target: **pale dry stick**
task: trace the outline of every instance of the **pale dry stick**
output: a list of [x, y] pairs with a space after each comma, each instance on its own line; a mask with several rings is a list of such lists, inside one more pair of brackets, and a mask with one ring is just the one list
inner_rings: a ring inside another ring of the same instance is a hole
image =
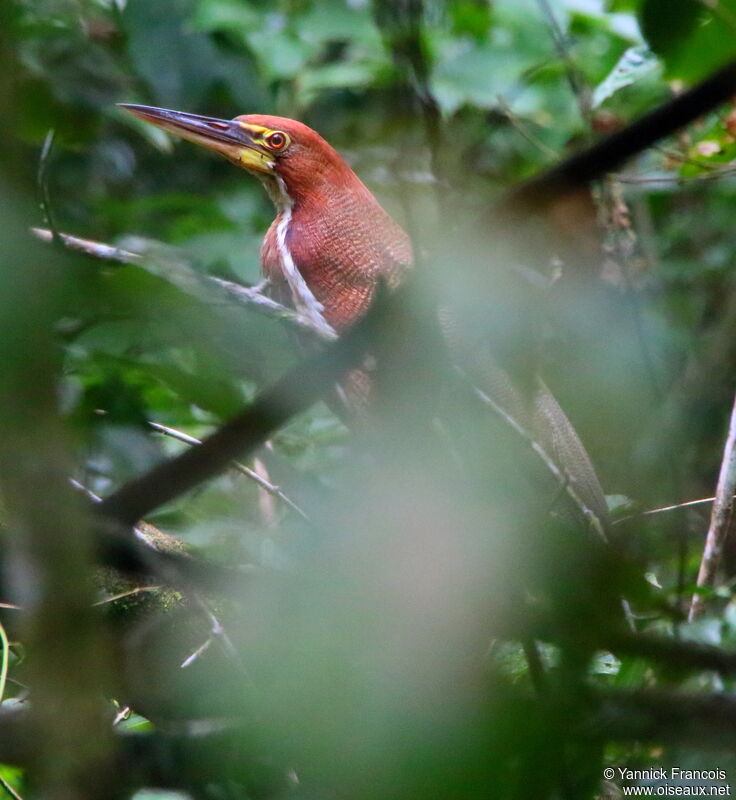
[[[103, 243], [74, 236], [64, 233], [58, 233], [59, 237], [62, 244], [69, 249], [78, 252], [84, 253], [100, 260], [129, 265], [140, 265], [143, 260], [143, 256], [121, 248]], [[49, 243], [53, 241], [54, 233], [48, 229], [44, 228], [32, 227], [31, 232], [42, 241]]]
[[210, 637], [184, 660], [180, 665], [180, 669], [184, 669], [190, 666], [195, 661], [205, 652], [209, 649], [213, 641], [213, 637]]
[[10, 644], [5, 629], [0, 622], [0, 641], [2, 656], [1, 655], [0, 674], [0, 705], [4, 697], [6, 682], [7, 682], [10, 653]]
[[22, 796], [0, 775], [0, 787], [6, 791], [14, 800], [23, 800]]
[[133, 589], [107, 597], [95, 602], [93, 606], [101, 606], [116, 602], [119, 600], [123, 599], [143, 593], [161, 591], [162, 587], [160, 586], [155, 585], [151, 586], [138, 586]]
[[[219, 288], [230, 299], [272, 318], [283, 320], [297, 328], [305, 330], [322, 339], [329, 340], [336, 338], [334, 334], [329, 333], [313, 324], [309, 318], [273, 300], [265, 295], [256, 287], [250, 287], [213, 276], [200, 276], [204, 284]], [[99, 260], [145, 268], [147, 261], [152, 260], [150, 256], [107, 244], [59, 232], [58, 239], [67, 249], [88, 255]], [[55, 235], [49, 229], [32, 227], [31, 232], [42, 241], [52, 243]]]
[[[193, 595], [193, 599], [204, 615], [209, 620], [211, 627], [209, 641], [218, 641], [226, 655], [236, 662], [244, 671], [244, 666], [240, 657], [225, 628], [209, 607], [208, 603], [196, 589]], [[189, 663], [195, 659], [191, 657], [186, 661]], [[245, 673], [249, 681], [252, 682], [249, 675]]]
[[[734, 497], [736, 490], [736, 396], [730, 418], [728, 434], [724, 450], [706, 541], [696, 584], [699, 588], [713, 586], [724, 543], [730, 527], [733, 515]], [[703, 610], [703, 601], [701, 596], [697, 594], [692, 597], [688, 620], [693, 621]]]
[[713, 497], [708, 497], [687, 501], [680, 503], [656, 508], [634, 513], [616, 519], [610, 524], [617, 525], [635, 519], [680, 509], [713, 502], [717, 498]]
[[291, 309], [273, 300], [260, 292], [257, 287], [250, 287], [214, 276], [207, 276], [208, 281], [224, 290], [229, 297], [270, 317], [283, 320], [294, 326], [308, 331], [321, 339], [329, 341], [336, 339], [337, 334], [317, 325], [307, 316]]
[[[278, 487], [252, 469], [235, 460], [231, 464], [235, 469], [255, 482], [262, 489], [271, 495], [278, 498], [305, 520], [309, 521], [308, 515]], [[149, 420], [149, 425], [159, 432], [170, 437], [191, 445], [202, 445], [201, 440], [176, 429]]]
[[133, 710], [128, 706], [124, 706], [117, 712], [114, 719], [112, 723], [112, 727], [115, 727], [120, 724], [120, 722], [129, 718]]
[[[268, 528], [274, 528], [277, 524], [277, 518], [275, 496], [261, 487], [258, 494], [258, 502], [261, 518], [264, 524]], [[262, 478], [268, 480], [271, 478], [265, 465], [261, 459], [253, 457], [253, 471]]]

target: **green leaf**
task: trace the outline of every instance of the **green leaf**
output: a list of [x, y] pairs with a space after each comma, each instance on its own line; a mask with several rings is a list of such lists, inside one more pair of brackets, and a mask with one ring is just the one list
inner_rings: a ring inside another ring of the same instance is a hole
[[657, 69], [659, 65], [659, 61], [655, 54], [646, 46], [635, 46], [626, 50], [612, 70], [600, 84], [593, 91], [592, 104], [594, 108], [599, 106], [618, 91], [623, 88], [631, 85], [641, 78]]
[[499, 95], [508, 91], [514, 84], [525, 65], [519, 56], [504, 51], [489, 44], [475, 44], [455, 40], [446, 43], [442, 49], [440, 59], [432, 78], [434, 93], [443, 110], [451, 114], [464, 104], [474, 104], [482, 108], [497, 106]]
[[645, 0], [638, 13], [642, 30], [650, 46], [664, 61], [666, 76], [671, 79], [678, 79], [691, 83], [702, 79], [736, 56], [736, 0], [719, 0], [715, 3], [707, 6], [699, 0], [679, 0], [675, 4], [668, 0]]
[[230, 382], [210, 368], [209, 370], [200, 362], [198, 370], [189, 372], [172, 364], [140, 362], [135, 365], [140, 371], [155, 380], [160, 381], [184, 400], [225, 419], [241, 409], [244, 402], [243, 394], [236, 385]]
[[239, 33], [260, 26], [263, 15], [253, 8], [247, 6], [239, 0], [201, 0], [194, 11], [193, 22], [197, 29], [204, 31], [219, 31], [228, 30]]
[[360, 88], [368, 86], [374, 78], [381, 65], [371, 65], [367, 63], [349, 62], [339, 62], [323, 65], [306, 71], [298, 83], [299, 97], [303, 103], [307, 103], [319, 92], [327, 89]]
[[490, 4], [473, 0], [454, 0], [450, 6], [450, 13], [454, 32], [459, 35], [470, 35], [479, 40], [485, 38], [492, 23], [492, 10]]
[[695, 0], [681, 0], [674, 4], [668, 0], [646, 0], [640, 10], [639, 15], [643, 32], [652, 48], [667, 58], [685, 43], [697, 26], [703, 10], [702, 6]]
[[118, 723], [117, 728], [118, 730], [130, 733], [131, 732], [148, 732], [154, 730], [154, 727], [150, 721], [136, 713], [133, 712]]
[[24, 781], [24, 770], [18, 767], [4, 764], [0, 764], [0, 777], [12, 788], [18, 792], [25, 792]]
[[626, 12], [639, 10], [642, 0], [609, 0], [606, 4], [607, 9], [612, 12]]

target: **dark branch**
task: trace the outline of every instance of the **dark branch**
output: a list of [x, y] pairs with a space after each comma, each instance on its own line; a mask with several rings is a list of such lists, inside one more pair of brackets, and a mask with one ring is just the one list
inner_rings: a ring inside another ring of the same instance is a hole
[[593, 181], [619, 167], [622, 163], [728, 100], [736, 89], [736, 62], [732, 62], [696, 86], [623, 128], [510, 191], [502, 202], [502, 207], [511, 211], [540, 210], [562, 196], [583, 188]]
[[272, 433], [297, 414], [307, 409], [332, 389], [333, 385], [350, 366], [356, 364], [370, 342], [375, 340], [375, 333], [381, 329], [383, 321], [392, 307], [400, 307], [405, 288], [398, 292], [380, 298], [364, 318], [347, 334], [316, 356], [297, 366], [268, 389], [259, 394], [251, 405], [204, 440], [201, 445], [164, 462], [145, 474], [131, 481], [97, 505], [96, 510], [112, 520], [130, 526], [160, 506], [172, 500], [228, 467], [231, 460], [241, 457], [264, 443]]
[[642, 634], [635, 634], [628, 632], [608, 636], [604, 646], [616, 653], [639, 657], [654, 661], [672, 670], [703, 670], [716, 672], [722, 675], [736, 675], [736, 652], [709, 645]]
[[736, 744], [736, 700], [729, 693], [698, 693], [673, 692], [655, 689], [639, 689], [641, 690], [597, 692], [593, 697], [594, 709], [587, 724], [591, 727], [588, 732], [592, 737], [606, 741], [649, 741], [665, 743], [687, 743], [698, 747], [719, 750], [732, 749]]

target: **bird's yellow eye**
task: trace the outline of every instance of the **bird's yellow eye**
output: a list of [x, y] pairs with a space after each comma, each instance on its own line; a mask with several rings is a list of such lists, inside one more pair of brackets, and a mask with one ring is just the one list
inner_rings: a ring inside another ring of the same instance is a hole
[[286, 134], [279, 131], [269, 133], [265, 140], [267, 145], [274, 150], [283, 150], [287, 145], [289, 140]]

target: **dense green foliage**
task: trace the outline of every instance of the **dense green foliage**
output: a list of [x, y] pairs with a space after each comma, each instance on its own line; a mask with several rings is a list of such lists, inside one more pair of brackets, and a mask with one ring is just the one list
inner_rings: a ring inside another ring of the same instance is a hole
[[[125, 607], [100, 642], [100, 684], [114, 682], [107, 695], [133, 711], [117, 730], [170, 732], [173, 718], [236, 723], [236, 746], [220, 747], [174, 763], [184, 789], [207, 798], [619, 798], [620, 776], [604, 782], [604, 767], [724, 769], [728, 786], [736, 786], [733, 721], [696, 705], [710, 691], [730, 702], [734, 678], [672, 659], [656, 660], [599, 635], [620, 622], [619, 594], [631, 601], [637, 632], [732, 649], [736, 643], [736, 546], [727, 543], [716, 586], [702, 589], [706, 611], [686, 622], [708, 524], [709, 504], [643, 517], [637, 511], [713, 496], [736, 382], [735, 225], [736, 105], [720, 107], [594, 186], [593, 202], [561, 210], [551, 225], [508, 226], [491, 211], [505, 190], [675, 96], [736, 56], [736, 0], [375, 0], [3, 0], [0, 9], [0, 113], [7, 136], [0, 155], [1, 227], [9, 244], [0, 279], [0, 366], [17, 371], [17, 386], [53, 384], [58, 407], [48, 408], [31, 392], [15, 405], [15, 378], [0, 390], [1, 484], [11, 529], [34, 498], [13, 501], [15, 463], [61, 465], [51, 440], [67, 454], [75, 480], [102, 496], [188, 446], [153, 429], [154, 422], [200, 438], [232, 416], [302, 357], [282, 324], [217, 292], [206, 276], [257, 284], [260, 242], [275, 212], [258, 181], [199, 148], [173, 140], [115, 107], [118, 102], [142, 103], [227, 118], [254, 111], [302, 119], [329, 139], [413, 238], [428, 295], [453, 294], [488, 313], [504, 359], [542, 373], [579, 431], [598, 469], [615, 519], [615, 543], [600, 549], [586, 533], [546, 519], [508, 476], [527, 467], [502, 436], [477, 434], [463, 400], [450, 401], [429, 445], [414, 429], [434, 367], [416, 341], [396, 404], [373, 432], [356, 438], [322, 403], [289, 422], [248, 465], [277, 484], [311, 521], [234, 469], [159, 509], [146, 520], [183, 540], [190, 551], [219, 563], [256, 568], [242, 594], [201, 600], [164, 594], [154, 623]], [[144, 254], [138, 265], [122, 265], [25, 242], [26, 227], [49, 227]], [[19, 610], [0, 608], [13, 642], [2, 708], [20, 708], [26, 700], [26, 639], [44, 641]], [[679, 703], [668, 694], [646, 720], [635, 707], [596, 707], [591, 697], [654, 689], [694, 703], [695, 733], [664, 712]], [[0, 600], [33, 607], [36, 577], [8, 543], [13, 573]], [[510, 306], [504, 278], [509, 268], [530, 278], [526, 305]], [[27, 798], [40, 783], [12, 762], [0, 775]], [[215, 610], [231, 639], [221, 648], [201, 605]], [[119, 777], [121, 796], [131, 796], [151, 775]], [[525, 607], [558, 625], [555, 634], [527, 622]], [[211, 637], [190, 678], [180, 662]], [[540, 642], [542, 681], [529, 660], [529, 641]], [[39, 748], [47, 781], [54, 756]]]

